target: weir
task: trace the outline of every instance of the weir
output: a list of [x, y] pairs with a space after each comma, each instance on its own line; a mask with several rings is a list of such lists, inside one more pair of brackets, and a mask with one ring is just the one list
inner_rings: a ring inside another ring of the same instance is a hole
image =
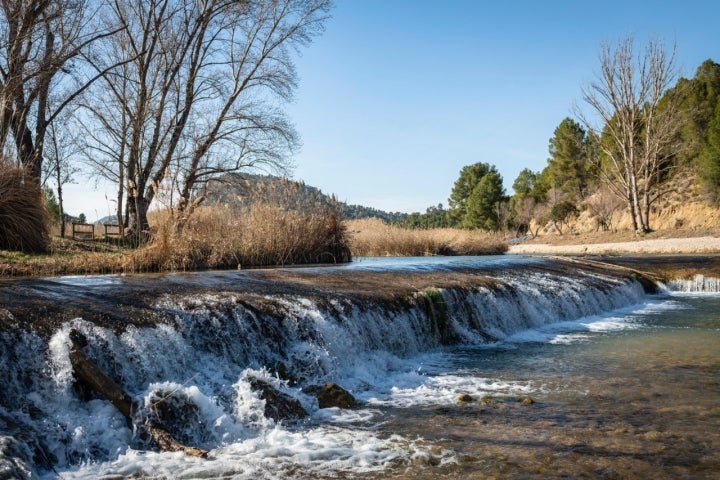
[[[264, 401], [252, 385], [258, 377], [281, 393], [298, 400], [308, 412], [319, 412], [312, 390], [329, 381], [359, 393], [382, 371], [396, 367], [406, 359], [453, 345], [479, 345], [497, 342], [524, 330], [594, 315], [642, 302], [650, 285], [629, 269], [537, 258], [521, 258], [507, 261], [475, 259], [426, 267], [309, 268], [127, 277], [84, 277], [6, 282], [0, 285], [0, 376], [0, 477], [17, 478], [53, 477], [58, 470], [70, 472], [86, 462], [110, 462], [133, 451], [156, 450], [158, 446], [138, 432], [161, 398], [168, 404], [174, 437], [209, 452], [264, 436], [279, 428], [306, 428], [318, 419], [281, 422], [264, 417]], [[132, 397], [135, 407], [132, 424], [105, 399], [81, 388], [75, 380], [70, 359], [74, 329], [88, 340], [83, 353]]]

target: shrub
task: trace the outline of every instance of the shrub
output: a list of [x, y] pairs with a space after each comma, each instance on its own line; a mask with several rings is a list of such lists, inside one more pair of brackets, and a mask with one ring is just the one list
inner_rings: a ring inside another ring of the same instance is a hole
[[38, 184], [26, 174], [25, 170], [0, 159], [0, 249], [19, 251], [30, 253], [44, 253], [49, 250], [50, 242], [48, 214], [44, 206], [44, 199], [43, 194]]
[[562, 228], [569, 218], [577, 216], [579, 212], [574, 204], [568, 201], [563, 201], [553, 206], [550, 215], [552, 221], [560, 234], [562, 235]]

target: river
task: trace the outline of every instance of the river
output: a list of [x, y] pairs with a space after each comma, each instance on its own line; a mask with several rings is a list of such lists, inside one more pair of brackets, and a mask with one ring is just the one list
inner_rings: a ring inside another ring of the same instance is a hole
[[[628, 273], [541, 257], [362, 259], [346, 267], [139, 277], [75, 277], [0, 284], [3, 295], [0, 371], [0, 478], [41, 479], [198, 478], [379, 478], [717, 478], [720, 464], [720, 300], [715, 279], [674, 282], [651, 294]], [[84, 352], [131, 394], [141, 413], [161, 399], [179, 410], [171, 429], [184, 441], [209, 450], [208, 458], [195, 458], [180, 452], [160, 452], [105, 399], [77, 391], [68, 357], [71, 329], [81, 331], [90, 341]], [[309, 417], [278, 422], [263, 416], [264, 402], [250, 385], [256, 377], [300, 401]], [[356, 409], [319, 408], [312, 388], [330, 380], [349, 390], [360, 403]], [[119, 317], [105, 318], [101, 312], [112, 307]]]

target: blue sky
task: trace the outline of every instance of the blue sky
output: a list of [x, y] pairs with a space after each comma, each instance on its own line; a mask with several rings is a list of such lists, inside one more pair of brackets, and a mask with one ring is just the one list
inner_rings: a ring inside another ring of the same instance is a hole
[[[479, 161], [496, 165], [504, 179], [508, 192], [519, 171], [526, 167], [539, 171], [546, 165], [548, 142], [558, 124], [573, 113], [574, 105], [582, 107], [581, 88], [593, 79], [599, 65], [598, 55], [602, 41], [613, 43], [633, 33], [640, 48], [651, 36], [663, 40], [669, 49], [676, 43], [677, 65], [682, 76], [693, 77], [697, 67], [708, 58], [720, 63], [720, 1], [660, 1], [606, 0], [602, 2], [497, 0], [337, 0], [324, 32], [295, 60], [300, 80], [294, 101], [286, 109], [304, 144], [293, 160], [296, 166], [292, 176], [352, 204], [360, 204], [389, 211], [424, 212], [427, 207], [446, 201], [462, 167]], [[91, 191], [92, 185], [82, 181], [66, 187], [66, 210], [74, 215], [84, 211], [90, 220], [112, 213], [114, 189]]]
[[479, 161], [497, 165], [508, 190], [521, 169], [541, 170], [546, 165], [548, 142], [558, 124], [578, 106], [582, 108], [581, 88], [593, 79], [599, 65], [598, 55], [602, 41], [613, 43], [632, 33], [640, 49], [651, 36], [663, 40], [669, 49], [676, 43], [677, 65], [682, 76], [692, 77], [697, 67], [708, 58], [720, 63], [720, 1], [615, 1], [593, 2], [561, 1], [513, 1], [337, 0], [324, 33], [296, 60], [300, 85], [288, 112], [304, 143], [295, 159], [294, 178], [338, 196], [340, 200], [390, 211], [424, 211], [429, 205], [446, 204], [451, 188], [462, 167]]

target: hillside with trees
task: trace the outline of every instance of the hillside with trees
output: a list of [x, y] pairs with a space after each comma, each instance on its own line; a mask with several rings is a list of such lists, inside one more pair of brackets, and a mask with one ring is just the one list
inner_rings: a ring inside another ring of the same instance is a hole
[[598, 78], [582, 89], [587, 112], [562, 119], [549, 139], [547, 164], [541, 171], [523, 169], [513, 183], [511, 196], [502, 191], [502, 180], [493, 165], [478, 162], [462, 169], [449, 197], [449, 209], [430, 207], [426, 213], [410, 215], [403, 224], [415, 228], [432, 228], [437, 225], [493, 231], [505, 230], [518, 237], [548, 233], [558, 234], [626, 230], [642, 234], [658, 229], [697, 228], [716, 228], [720, 227], [720, 65], [709, 59], [698, 67], [693, 78], [677, 78], [673, 51], [653, 40], [637, 55], [632, 36], [612, 45], [602, 45]]
[[247, 208], [254, 204], [270, 204], [281, 205], [286, 208], [299, 211], [313, 209], [320, 207], [334, 209], [344, 218], [348, 220], [358, 220], [368, 218], [376, 218], [388, 223], [398, 223], [407, 218], [408, 214], [397, 212], [388, 212], [370, 207], [358, 205], [350, 205], [337, 199], [334, 195], [325, 194], [318, 188], [308, 185], [304, 182], [271, 175], [245, 174], [239, 174], [234, 173], [219, 177], [207, 183], [204, 195], [206, 205], [230, 205], [242, 208]]

